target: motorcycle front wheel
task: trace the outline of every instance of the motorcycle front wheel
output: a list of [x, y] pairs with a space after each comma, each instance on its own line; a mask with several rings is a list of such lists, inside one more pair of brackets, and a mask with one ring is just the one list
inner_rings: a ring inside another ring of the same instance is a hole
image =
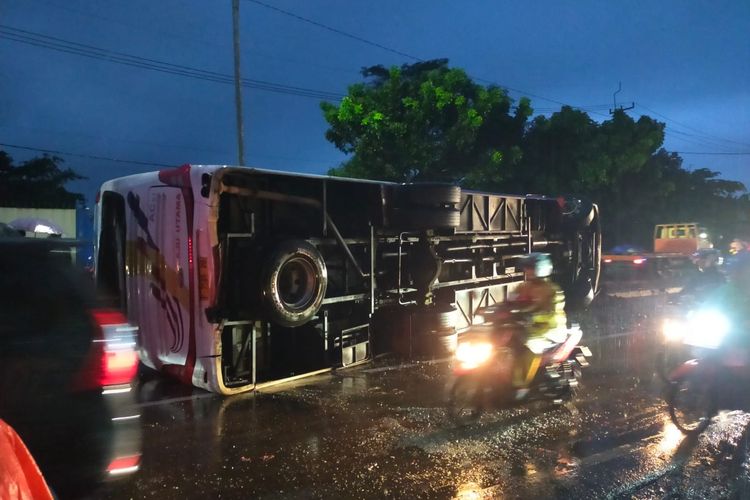
[[666, 346], [657, 354], [656, 361], [656, 371], [661, 380], [665, 383], [671, 383], [670, 378], [672, 371], [679, 367], [688, 358], [680, 352], [676, 351], [674, 347]]
[[667, 401], [670, 417], [675, 426], [686, 435], [698, 435], [706, 429], [717, 411], [717, 403], [716, 392], [710, 383], [700, 381], [695, 377], [689, 377], [671, 382], [667, 390]]
[[454, 422], [461, 425], [466, 425], [475, 421], [480, 417], [483, 410], [483, 389], [481, 381], [476, 375], [462, 375], [456, 379], [449, 393], [448, 410], [449, 415]]

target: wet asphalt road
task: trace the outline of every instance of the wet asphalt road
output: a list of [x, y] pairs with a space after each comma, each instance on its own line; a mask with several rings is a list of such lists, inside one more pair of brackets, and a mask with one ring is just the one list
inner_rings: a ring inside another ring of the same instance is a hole
[[258, 393], [226, 398], [179, 386], [157, 377], [143, 382], [140, 388], [144, 441], [142, 469], [132, 477], [105, 487], [100, 496], [115, 498], [569, 498], [750, 498], [750, 461], [746, 451], [750, 412], [723, 412], [699, 439], [687, 439], [671, 424], [661, 398], [661, 383], [653, 373], [653, 326], [659, 304], [653, 299], [601, 304], [594, 317], [587, 319], [586, 340], [595, 355], [574, 401], [561, 406], [543, 402], [489, 411], [475, 424], [459, 428], [447, 417], [444, 394], [451, 379], [449, 362], [397, 363], [382, 361]]

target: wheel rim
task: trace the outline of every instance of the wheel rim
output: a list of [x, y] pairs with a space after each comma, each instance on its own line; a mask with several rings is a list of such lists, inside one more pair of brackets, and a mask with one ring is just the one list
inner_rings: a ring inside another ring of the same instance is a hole
[[316, 295], [317, 279], [315, 268], [309, 260], [302, 257], [294, 257], [286, 262], [280, 270], [278, 275], [277, 286], [279, 298], [286, 308], [293, 310], [303, 310], [309, 305]]
[[673, 390], [670, 407], [670, 411], [673, 421], [677, 427], [685, 431], [690, 432], [696, 431], [708, 425], [710, 421], [712, 413], [713, 399], [709, 387], [705, 384], [701, 384], [693, 380], [684, 380], [677, 383]]

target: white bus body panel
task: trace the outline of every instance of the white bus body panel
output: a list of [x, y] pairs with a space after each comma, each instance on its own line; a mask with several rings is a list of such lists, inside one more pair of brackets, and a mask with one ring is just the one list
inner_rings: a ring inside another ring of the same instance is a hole
[[[214, 257], [209, 239], [213, 228], [209, 228], [209, 200], [201, 195], [202, 176], [223, 167], [186, 166], [179, 168], [125, 177], [107, 182], [101, 187], [101, 194], [109, 190], [125, 198], [126, 255], [125, 275], [128, 319], [140, 327], [140, 356], [144, 364], [154, 369], [170, 372], [184, 382], [216, 392], [226, 393], [220, 380], [219, 363], [215, 362], [219, 357], [218, 325], [207, 322], [205, 312], [214, 293]], [[101, 226], [97, 221], [96, 234], [97, 245], [101, 234]]]

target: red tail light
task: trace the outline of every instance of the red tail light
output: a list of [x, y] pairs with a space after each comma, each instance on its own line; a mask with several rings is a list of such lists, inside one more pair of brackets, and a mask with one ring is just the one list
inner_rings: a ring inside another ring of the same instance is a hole
[[124, 315], [118, 311], [108, 310], [96, 310], [92, 312], [92, 317], [96, 325], [96, 336], [93, 341], [88, 358], [73, 387], [79, 390], [87, 390], [100, 388], [108, 386], [129, 384], [136, 375], [138, 364], [138, 358], [135, 348], [135, 327], [129, 325]]
[[140, 461], [140, 455], [132, 455], [130, 456], [118, 457], [110, 463], [107, 469], [110, 475], [120, 475], [135, 472], [139, 469]]
[[134, 350], [129, 350], [125, 351], [104, 351], [103, 365], [99, 379], [99, 386], [105, 386], [123, 384], [127, 384], [131, 382], [137, 372], [138, 360], [138, 356]]

